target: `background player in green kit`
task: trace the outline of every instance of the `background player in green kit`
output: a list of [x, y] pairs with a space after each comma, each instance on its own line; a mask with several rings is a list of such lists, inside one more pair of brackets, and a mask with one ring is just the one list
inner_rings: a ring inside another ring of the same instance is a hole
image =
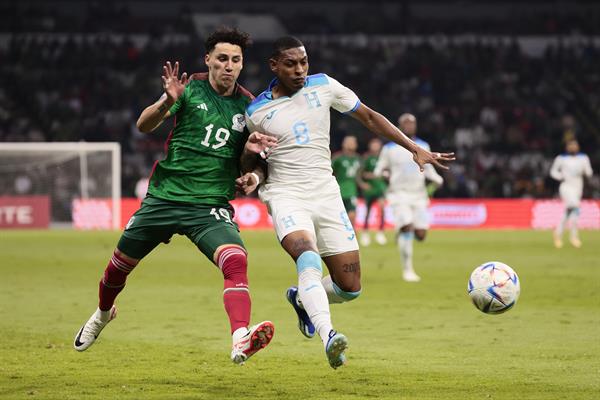
[[340, 187], [341, 197], [351, 223], [354, 225], [356, 210], [358, 190], [356, 181], [357, 173], [360, 167], [360, 158], [357, 152], [358, 144], [355, 136], [347, 136], [343, 138], [341, 152], [334, 157], [332, 161], [332, 165], [333, 173]]
[[380, 214], [378, 231], [375, 237], [375, 241], [382, 246], [388, 242], [384, 232], [384, 224], [385, 220], [384, 216], [386, 183], [383, 178], [375, 176], [374, 172], [382, 145], [381, 139], [374, 138], [369, 141], [368, 150], [363, 156], [363, 160], [361, 168], [357, 176], [357, 182], [362, 192], [363, 197], [365, 201], [366, 211], [364, 226], [360, 239], [361, 246], [369, 246], [371, 242], [369, 231], [369, 218], [371, 209], [374, 203], [378, 203], [380, 208]]
[[77, 334], [74, 343], [75, 350], [83, 351], [93, 344], [100, 332], [116, 315], [115, 298], [124, 287], [127, 276], [141, 260], [162, 242], [168, 242], [173, 234], [186, 235], [224, 274], [224, 289], [223, 300], [230, 322], [233, 341], [231, 360], [238, 365], [269, 343], [274, 332], [273, 324], [267, 320], [248, 329], [251, 307], [247, 276], [247, 254], [233, 218], [233, 210], [229, 202], [235, 195], [235, 180], [239, 175], [239, 160], [243, 151], [258, 153], [276, 144], [273, 138], [256, 133], [249, 135], [245, 128], [244, 109], [254, 97], [236, 82], [243, 65], [243, 51], [250, 40], [246, 33], [230, 29], [220, 29], [207, 38], [205, 60], [209, 73], [193, 74], [188, 80], [186, 72], [179, 78], [179, 65], [166, 62], [162, 77], [164, 93], [158, 101], [144, 110], [137, 121], [140, 132], [150, 132], [171, 116], [176, 115], [176, 123], [167, 141], [167, 154], [165, 159], [156, 163], [149, 184], [148, 193], [141, 206], [127, 224], [99, 285], [99, 307]]

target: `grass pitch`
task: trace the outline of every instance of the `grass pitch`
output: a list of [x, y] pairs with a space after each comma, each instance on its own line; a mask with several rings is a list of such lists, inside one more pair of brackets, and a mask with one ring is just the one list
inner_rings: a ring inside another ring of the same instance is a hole
[[[162, 245], [137, 267], [117, 301], [119, 314], [89, 351], [79, 353], [72, 349], [73, 336], [97, 305], [97, 283], [120, 233], [53, 231], [1, 231], [0, 236], [0, 398], [5, 399], [351, 399], [598, 399], [600, 386], [600, 232], [582, 232], [583, 249], [553, 249], [549, 232], [432, 231], [426, 243], [415, 245], [415, 267], [424, 280], [416, 285], [401, 281], [399, 257], [393, 244], [362, 249], [363, 296], [351, 303], [332, 306], [333, 324], [349, 338], [348, 365], [334, 372], [328, 365], [319, 339], [307, 340], [297, 331], [295, 315], [283, 296], [287, 287], [296, 281], [294, 265], [276, 242], [273, 232], [244, 232], [250, 255], [250, 280], [253, 303], [253, 322], [271, 318], [277, 328], [272, 344], [240, 367], [229, 361], [230, 341], [227, 319], [222, 306], [222, 275], [184, 238], [176, 237], [170, 245]], [[482, 314], [471, 305], [466, 290], [468, 275], [477, 265], [490, 260], [501, 260], [514, 268], [521, 278], [522, 292], [518, 304], [506, 314], [491, 316]]]

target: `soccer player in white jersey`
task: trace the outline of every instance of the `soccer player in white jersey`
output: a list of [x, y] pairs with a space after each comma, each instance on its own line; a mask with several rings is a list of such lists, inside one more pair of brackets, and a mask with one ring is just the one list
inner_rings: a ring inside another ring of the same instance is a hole
[[[277, 40], [269, 62], [271, 70], [276, 76], [267, 89], [248, 106], [245, 116], [249, 129], [275, 136], [278, 140], [278, 147], [271, 151], [268, 160], [268, 177], [259, 190], [260, 199], [265, 202], [272, 217], [277, 236], [282, 246], [296, 263], [299, 284], [288, 289], [287, 297], [298, 315], [300, 331], [309, 338], [318, 333], [322, 340], [330, 366], [335, 369], [345, 363], [345, 350], [348, 344], [346, 337], [333, 329], [328, 303], [341, 303], [355, 299], [361, 292], [359, 252], [355, 234], [341, 199], [339, 187], [332, 173], [330, 145], [330, 108], [354, 117], [370, 130], [409, 149], [418, 165], [422, 167], [426, 163], [433, 163], [445, 169], [439, 162], [454, 160], [453, 153], [432, 153], [416, 145], [383, 116], [361, 103], [354, 93], [334, 79], [324, 74], [308, 75], [308, 57], [304, 46], [297, 38], [285, 37]], [[245, 185], [255, 186], [257, 182], [246, 175]], [[323, 278], [322, 259], [329, 270], [329, 275]]]
[[[419, 282], [421, 278], [415, 273], [413, 265], [413, 247], [414, 237], [421, 242], [425, 239], [429, 225], [427, 210], [429, 203], [429, 195], [443, 183], [443, 179], [431, 164], [425, 165], [423, 172], [413, 161], [413, 154], [403, 147], [392, 142], [385, 145], [382, 150], [375, 171], [376, 176], [388, 175], [389, 183], [386, 195], [388, 201], [392, 207], [397, 235], [397, 242], [403, 265], [403, 279], [408, 282]], [[400, 116], [398, 121], [401, 130], [423, 149], [430, 150], [428, 143], [416, 137], [417, 123], [415, 116], [411, 114], [405, 113]], [[431, 182], [428, 186], [427, 181]]]
[[560, 249], [563, 245], [562, 238], [565, 226], [568, 220], [570, 227], [570, 241], [573, 246], [577, 248], [581, 247], [582, 243], [579, 238], [577, 225], [580, 211], [580, 204], [583, 192], [584, 177], [590, 178], [593, 173], [589, 158], [586, 154], [580, 153], [580, 148], [577, 140], [571, 139], [566, 142], [566, 153], [559, 155], [555, 158], [550, 171], [551, 178], [561, 182], [559, 188], [559, 193], [565, 207], [564, 213], [559, 223], [554, 232], [554, 246]]

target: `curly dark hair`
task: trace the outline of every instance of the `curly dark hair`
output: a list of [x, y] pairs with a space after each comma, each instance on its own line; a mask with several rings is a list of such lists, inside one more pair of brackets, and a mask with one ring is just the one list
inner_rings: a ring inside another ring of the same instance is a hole
[[251, 43], [250, 35], [248, 33], [241, 31], [236, 28], [226, 27], [221, 27], [209, 35], [205, 42], [206, 53], [210, 53], [218, 43], [228, 43], [240, 46], [243, 52]]

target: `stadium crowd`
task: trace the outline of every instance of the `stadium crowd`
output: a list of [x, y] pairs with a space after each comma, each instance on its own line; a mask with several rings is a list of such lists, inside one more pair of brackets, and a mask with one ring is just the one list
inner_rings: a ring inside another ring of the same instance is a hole
[[[478, 40], [460, 43], [448, 35], [442, 45], [391, 40], [386, 36], [351, 35], [333, 40], [322, 31], [305, 37], [312, 72], [325, 72], [352, 88], [366, 104], [382, 112], [392, 120], [405, 111], [418, 117], [418, 133], [435, 148], [457, 152], [458, 161], [444, 176], [447, 184], [435, 194], [442, 197], [549, 197], [556, 193], [556, 184], [547, 176], [553, 157], [562, 151], [564, 138], [575, 136], [589, 155], [596, 171], [600, 170], [600, 95], [596, 90], [600, 85], [600, 46], [591, 40], [568, 45], [549, 45], [539, 57], [525, 53], [516, 40]], [[124, 10], [109, 8], [99, 11], [98, 19], [79, 25], [79, 35], [61, 26], [74, 26], [48, 11], [30, 14], [23, 21], [5, 24], [0, 56], [4, 61], [0, 67], [0, 141], [119, 141], [123, 150], [123, 194], [132, 197], [137, 181], [148, 174], [154, 160], [162, 158], [163, 146], [169, 127], [163, 125], [154, 136], [137, 132], [135, 122], [143, 107], [161, 94], [161, 66], [165, 60], [179, 60], [184, 70], [190, 72], [204, 70], [202, 40], [194, 34], [189, 19], [180, 14], [160, 31], [149, 28], [141, 38], [133, 34], [131, 29], [144, 30], [147, 26]], [[266, 63], [270, 49], [268, 43], [258, 42], [246, 53], [241, 82], [256, 95], [263, 90], [272, 77]], [[338, 150], [342, 136], [356, 134], [363, 151], [370, 136], [349, 118], [333, 117], [332, 150]], [[586, 196], [600, 197], [600, 182], [596, 179], [586, 190]], [[542, 18], [537, 28], [542, 34], [547, 26]], [[98, 22], [112, 20], [110, 27]], [[587, 31], [588, 23], [580, 25]]]
[[90, 0], [79, 2], [64, 0], [49, 2], [41, 0], [23, 0], [0, 3], [0, 22], [3, 30], [10, 32], [47, 32], [96, 33], [100, 32], [149, 33], [177, 32], [187, 34], [193, 30], [190, 15], [195, 12], [255, 14], [275, 13], [290, 32], [312, 34], [346, 34], [350, 33], [415, 35], [444, 33], [453, 35], [467, 33], [489, 33], [515, 35], [598, 34], [600, 27], [600, 9], [592, 2], [578, 1], [547, 4], [529, 4], [525, 2], [488, 1], [483, 7], [478, 1], [463, 1], [459, 4], [431, 1], [402, 1], [378, 0], [367, 2], [356, 0], [332, 0], [322, 1], [312, 0], [296, 3], [263, 0], [251, 2], [236, 0], [225, 2], [205, 2], [197, 3], [184, 0], [172, 0], [168, 9], [162, 8], [151, 0], [132, 2], [125, 0], [98, 1]]

